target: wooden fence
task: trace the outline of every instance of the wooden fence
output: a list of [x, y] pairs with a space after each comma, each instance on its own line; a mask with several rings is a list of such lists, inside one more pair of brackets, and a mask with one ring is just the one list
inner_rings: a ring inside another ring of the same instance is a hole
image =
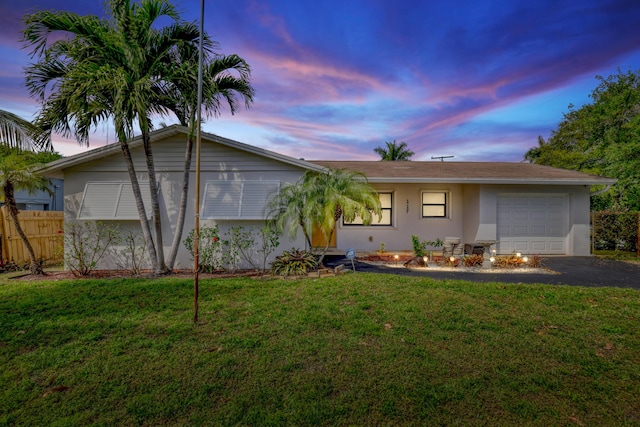
[[[62, 235], [64, 220], [64, 213], [57, 211], [21, 211], [18, 216], [20, 224], [33, 248], [37, 258], [48, 262], [60, 260], [61, 256], [60, 246], [62, 242]], [[29, 261], [29, 256], [22, 242], [15, 229], [6, 205], [0, 208], [0, 260], [12, 261], [18, 263]]]

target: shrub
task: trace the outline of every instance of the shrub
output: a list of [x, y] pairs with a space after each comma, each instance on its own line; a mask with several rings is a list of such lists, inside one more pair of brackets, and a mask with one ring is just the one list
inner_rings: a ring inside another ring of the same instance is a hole
[[594, 250], [619, 250], [633, 252], [637, 252], [638, 232], [638, 226], [639, 216], [638, 212], [596, 212], [593, 216], [593, 225], [592, 229], [594, 245]]
[[[198, 262], [200, 270], [207, 273], [211, 273], [221, 269], [223, 265], [222, 244], [219, 234], [219, 228], [217, 224], [213, 227], [201, 227], [199, 233], [199, 262]], [[194, 230], [191, 230], [187, 237], [183, 240], [183, 244], [193, 256], [193, 246]]]
[[113, 247], [111, 250], [117, 266], [121, 269], [129, 271], [132, 274], [137, 275], [141, 273], [144, 268], [149, 268], [150, 262], [146, 248], [144, 237], [139, 233], [129, 230], [122, 238], [124, 245], [124, 247], [120, 249]]
[[284, 276], [304, 274], [317, 268], [317, 258], [309, 251], [292, 248], [290, 251], [284, 251], [281, 256], [277, 256], [271, 266], [271, 274]]
[[412, 235], [411, 238], [413, 251], [415, 257], [419, 257], [421, 258], [427, 255], [426, 247], [439, 247], [443, 246], [444, 242], [439, 238], [433, 241], [420, 241], [418, 235]]
[[493, 267], [502, 268], [515, 268], [520, 266], [524, 263], [523, 258], [518, 256], [514, 254], [514, 255], [501, 256], [495, 257], [495, 261], [493, 263]]
[[538, 268], [543, 266], [544, 259], [540, 256], [540, 255], [536, 254], [534, 255], [528, 256], [528, 266], [532, 268]]
[[415, 257], [420, 257], [420, 258], [424, 257], [427, 253], [426, 250], [427, 242], [425, 241], [420, 241], [419, 236], [415, 235], [412, 235], [411, 238], [413, 251]]
[[86, 276], [90, 274], [104, 254], [111, 246], [117, 244], [119, 240], [119, 230], [117, 226], [113, 226], [100, 222], [85, 222], [76, 221], [65, 224], [64, 241], [64, 257], [65, 265], [77, 276]]
[[467, 267], [472, 267], [481, 266], [484, 260], [482, 255], [477, 254], [473, 254], [463, 258], [462, 261], [463, 265]]

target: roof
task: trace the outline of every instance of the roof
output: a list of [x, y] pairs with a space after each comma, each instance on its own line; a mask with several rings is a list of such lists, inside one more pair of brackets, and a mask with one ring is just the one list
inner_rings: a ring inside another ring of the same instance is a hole
[[[63, 178], [63, 170], [74, 166], [116, 154], [121, 152], [120, 143], [114, 143], [54, 161], [47, 164], [40, 172], [47, 177], [56, 178]], [[214, 142], [232, 148], [247, 152], [263, 157], [300, 167], [304, 169], [323, 170], [323, 168], [319, 166], [303, 160], [291, 157], [250, 145], [209, 133], [202, 132], [201, 137], [203, 141]], [[166, 138], [176, 135], [188, 135], [188, 128], [180, 125], [173, 125], [156, 130], [151, 133], [152, 142], [160, 141]], [[137, 136], [129, 141], [129, 147], [132, 149], [142, 145], [142, 140], [141, 136]]]
[[[618, 180], [574, 171], [527, 163], [489, 162], [392, 161], [331, 161], [327, 160], [305, 161], [212, 134], [203, 132], [201, 136], [203, 140], [219, 144], [305, 169], [322, 171], [326, 168], [345, 169], [363, 173], [371, 183], [462, 183], [489, 184], [536, 184], [559, 185], [614, 185]], [[43, 175], [53, 178], [63, 178], [64, 169], [95, 160], [121, 152], [120, 143], [115, 143], [48, 163], [41, 171]], [[153, 131], [151, 137], [153, 141], [160, 141], [171, 136], [188, 134], [188, 127], [174, 125]], [[142, 145], [142, 139], [139, 135], [129, 142], [130, 149]]]
[[528, 163], [490, 162], [451, 162], [429, 161], [341, 161], [315, 160], [310, 162], [323, 167], [349, 170], [362, 173], [368, 178], [369, 182], [400, 183], [465, 183], [488, 184], [536, 184], [559, 185], [595, 185], [599, 184], [608, 185], [615, 184], [617, 180], [588, 174], [581, 172]]

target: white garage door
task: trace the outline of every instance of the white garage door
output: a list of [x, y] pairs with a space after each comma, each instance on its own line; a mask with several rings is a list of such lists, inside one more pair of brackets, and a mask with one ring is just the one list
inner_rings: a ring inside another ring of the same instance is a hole
[[537, 194], [539, 195], [524, 194], [498, 195], [497, 216], [498, 254], [507, 254], [518, 252], [529, 254], [566, 254], [566, 241], [568, 229], [568, 204], [566, 195]]

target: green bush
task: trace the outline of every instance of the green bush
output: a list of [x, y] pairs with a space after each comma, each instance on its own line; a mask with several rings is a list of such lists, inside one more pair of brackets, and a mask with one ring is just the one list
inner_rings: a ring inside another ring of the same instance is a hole
[[638, 232], [638, 212], [620, 212], [616, 213], [602, 212], [595, 212], [593, 219], [593, 226], [592, 230], [595, 250], [619, 250], [633, 252], [637, 252]]
[[[199, 246], [199, 263], [200, 271], [207, 273], [211, 273], [223, 268], [223, 253], [222, 242], [220, 238], [218, 224], [213, 227], [201, 227], [199, 231], [198, 248]], [[183, 241], [184, 246], [193, 255], [194, 253], [193, 248], [194, 230], [191, 230], [187, 237]]]
[[481, 266], [483, 262], [483, 255], [475, 254], [474, 254], [464, 257], [462, 261], [464, 266], [468, 267], [472, 267]]
[[304, 274], [317, 268], [317, 258], [309, 251], [293, 248], [288, 251], [284, 251], [282, 255], [276, 257], [271, 266], [271, 274], [284, 276]]

